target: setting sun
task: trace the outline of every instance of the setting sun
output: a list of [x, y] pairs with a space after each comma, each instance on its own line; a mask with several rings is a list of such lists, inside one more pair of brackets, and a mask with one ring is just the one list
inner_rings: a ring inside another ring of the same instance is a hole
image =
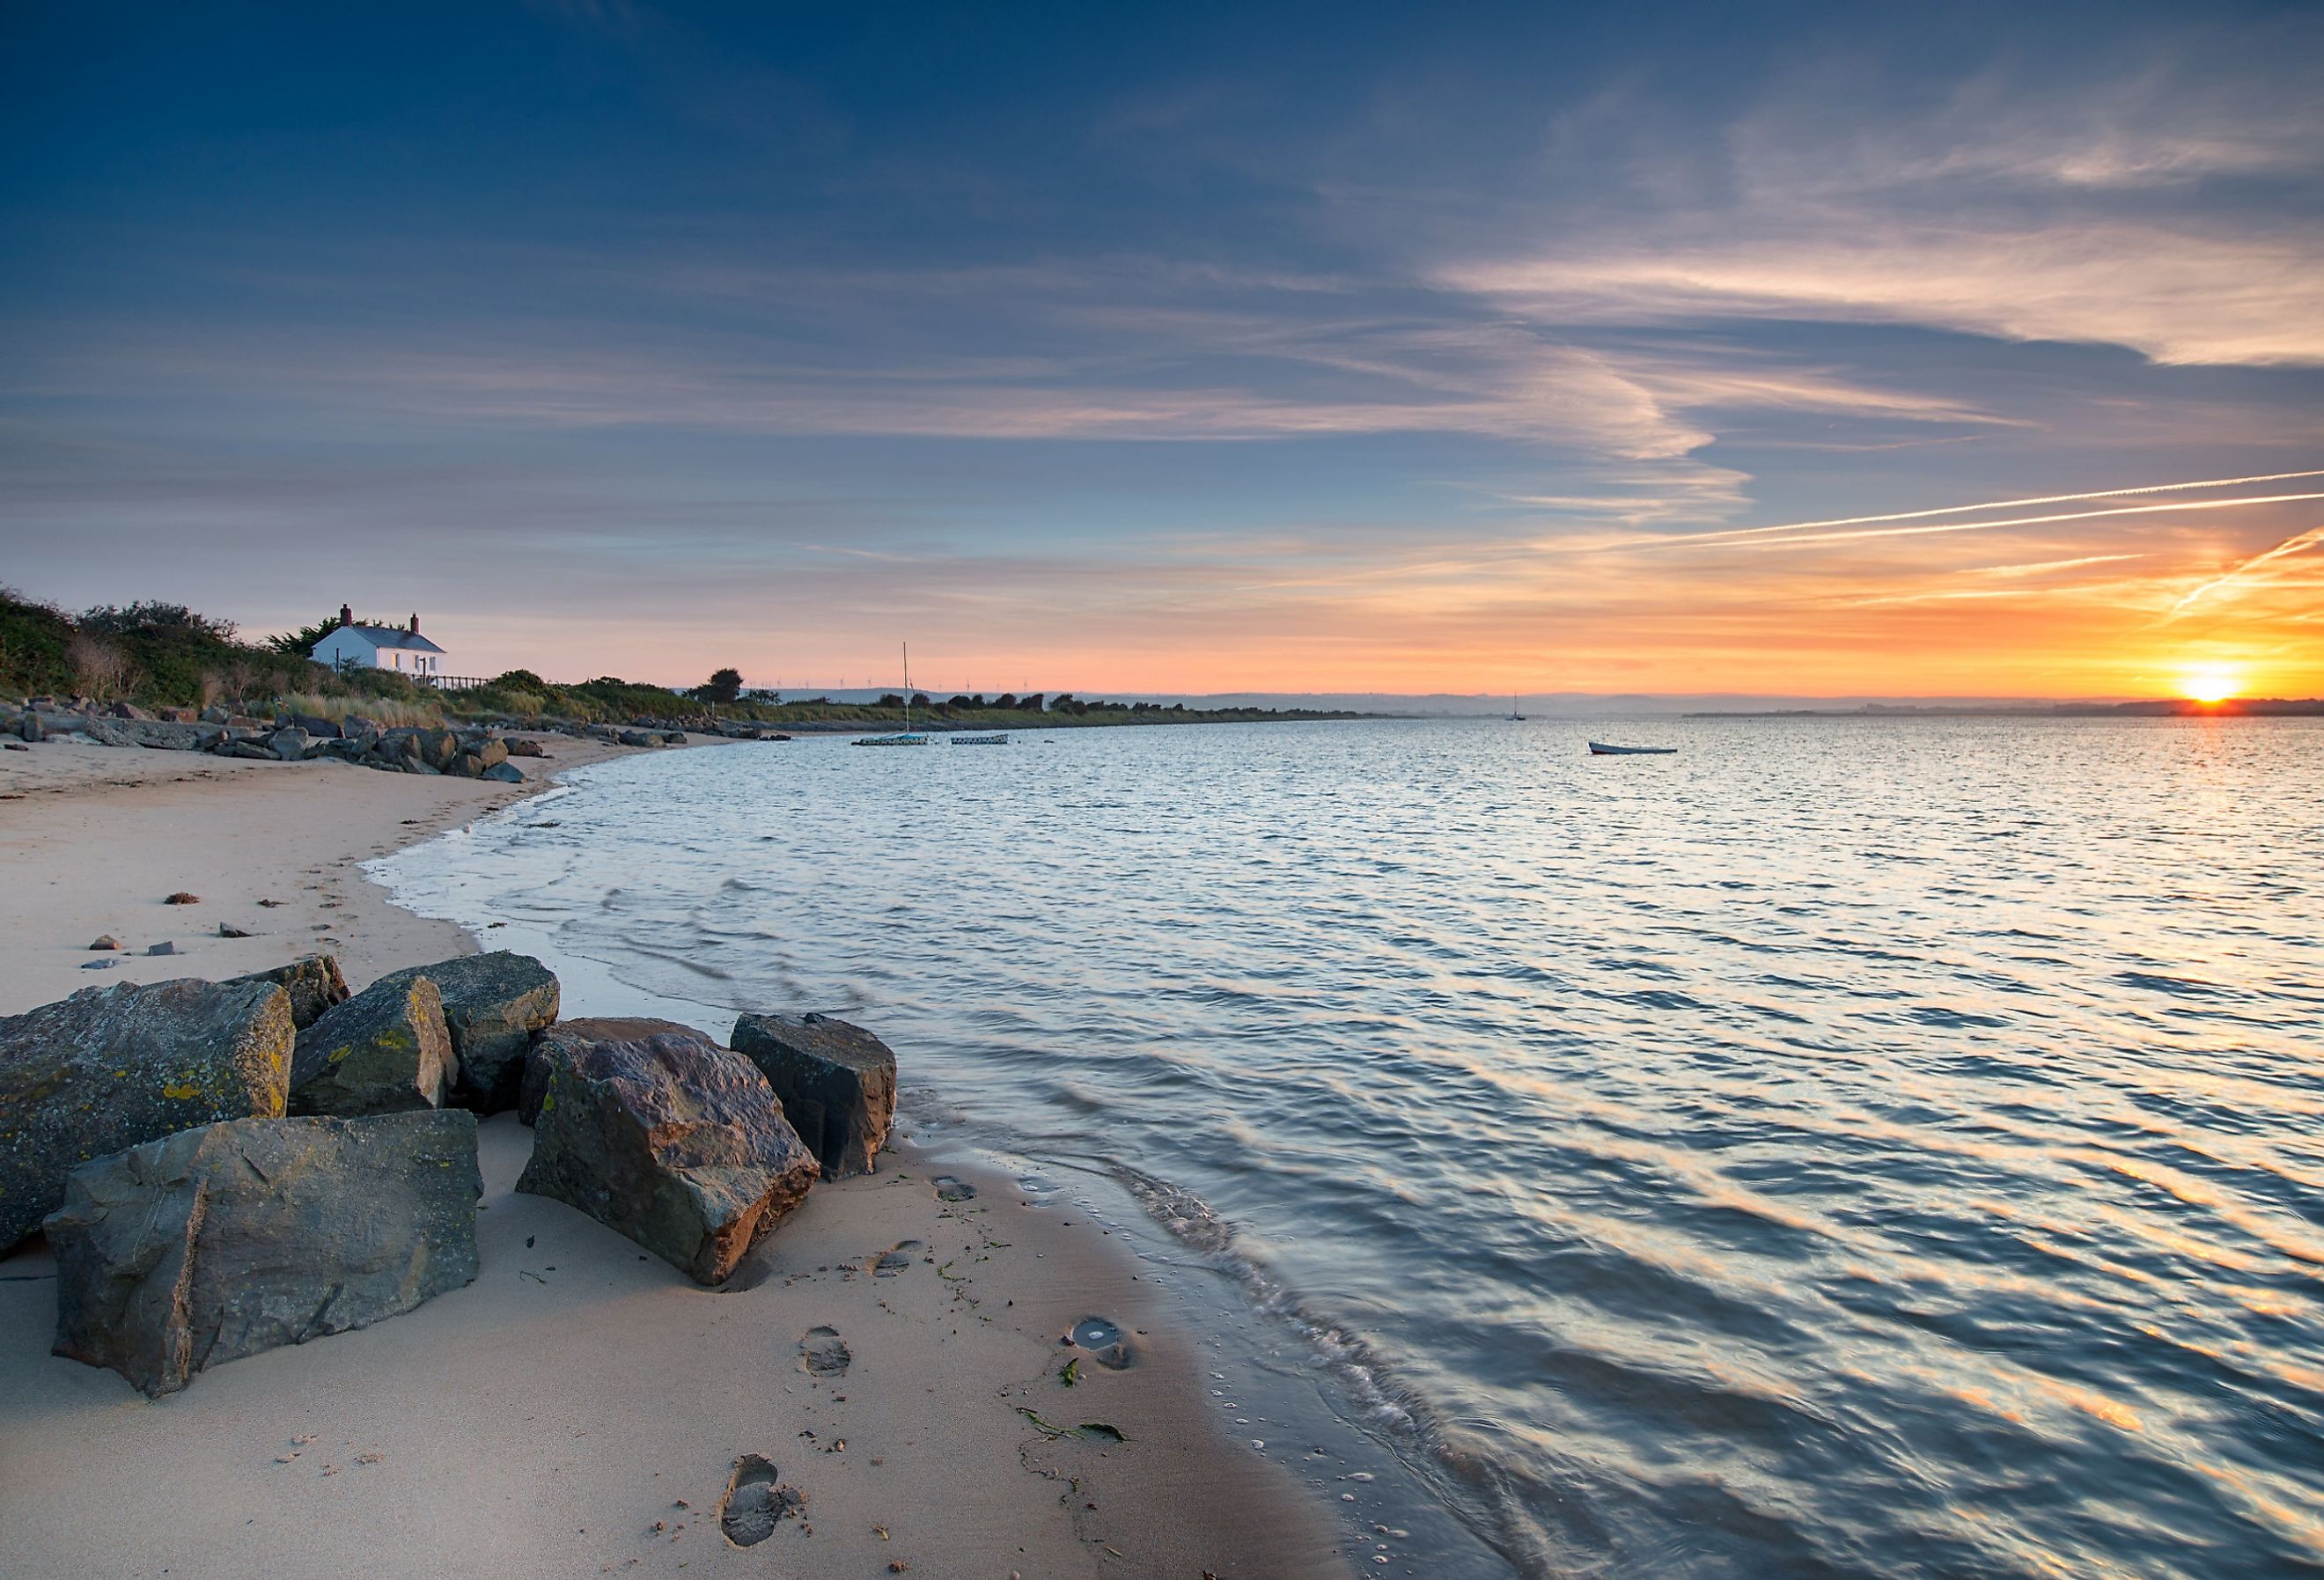
[[2179, 681], [2181, 692], [2189, 698], [2204, 703], [2216, 703], [2236, 696], [2242, 688], [2242, 677], [2239, 671], [2222, 665], [2202, 665], [2181, 671]]

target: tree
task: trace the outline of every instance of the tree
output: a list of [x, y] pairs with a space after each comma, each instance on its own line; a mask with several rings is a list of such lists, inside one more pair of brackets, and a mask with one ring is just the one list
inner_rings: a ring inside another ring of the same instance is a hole
[[127, 686], [131, 674], [130, 661], [117, 646], [97, 636], [82, 633], [73, 639], [66, 653], [79, 683], [88, 696], [100, 703], [110, 699]]
[[327, 615], [324, 619], [293, 632], [271, 635], [263, 639], [263, 646], [275, 652], [296, 658], [311, 658], [315, 647], [341, 625], [338, 616], [335, 613]]
[[693, 695], [699, 700], [719, 705], [731, 704], [736, 701], [742, 688], [742, 680], [739, 670], [733, 668], [722, 668], [714, 671], [706, 682], [694, 689]]

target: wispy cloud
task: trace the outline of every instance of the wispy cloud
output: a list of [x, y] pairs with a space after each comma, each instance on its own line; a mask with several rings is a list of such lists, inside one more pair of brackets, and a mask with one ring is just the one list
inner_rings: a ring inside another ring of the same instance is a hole
[[2294, 535], [2238, 562], [2228, 570], [2190, 590], [2171, 607], [2169, 617], [2174, 619], [2191, 611], [2200, 603], [2242, 582], [2262, 568], [2324, 544], [2324, 527], [2318, 527]]

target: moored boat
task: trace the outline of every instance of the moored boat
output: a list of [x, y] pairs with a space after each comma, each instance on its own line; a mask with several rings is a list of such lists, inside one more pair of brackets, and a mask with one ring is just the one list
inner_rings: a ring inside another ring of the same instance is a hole
[[908, 643], [903, 646], [904, 679], [903, 702], [904, 729], [902, 733], [886, 735], [860, 737], [852, 744], [858, 746], [923, 746], [929, 744], [931, 737], [925, 734], [912, 734], [910, 726], [910, 699], [912, 693], [908, 665]]
[[1606, 744], [1592, 740], [1587, 743], [1589, 753], [1595, 755], [1673, 754], [1678, 750], [1672, 747], [1634, 746]]

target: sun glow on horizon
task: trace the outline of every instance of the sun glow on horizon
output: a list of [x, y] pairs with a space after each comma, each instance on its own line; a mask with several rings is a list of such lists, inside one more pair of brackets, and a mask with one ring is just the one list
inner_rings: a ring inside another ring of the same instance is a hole
[[2187, 668], [2179, 674], [2179, 685], [2181, 694], [2190, 699], [2208, 704], [2220, 702], [2236, 697], [2242, 692], [2244, 678], [2240, 670], [2229, 665], [2209, 663]]

